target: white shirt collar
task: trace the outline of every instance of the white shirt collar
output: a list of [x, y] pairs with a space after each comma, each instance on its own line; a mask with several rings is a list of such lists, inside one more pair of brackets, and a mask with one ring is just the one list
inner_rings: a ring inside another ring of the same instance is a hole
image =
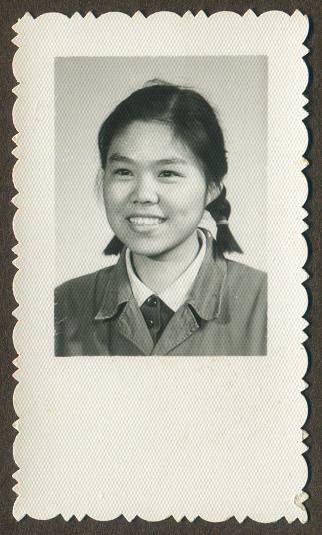
[[[175, 312], [179, 309], [182, 304], [186, 301], [204, 258], [206, 250], [206, 238], [204, 233], [198, 228], [198, 235], [201, 241], [201, 247], [198, 254], [194, 260], [179, 278], [174, 281], [171, 285], [161, 292], [158, 296], [165, 304]], [[153, 291], [144, 284], [136, 275], [133, 269], [129, 249], [127, 249], [125, 255], [127, 271], [132, 291], [139, 307], [152, 295], [157, 295]]]

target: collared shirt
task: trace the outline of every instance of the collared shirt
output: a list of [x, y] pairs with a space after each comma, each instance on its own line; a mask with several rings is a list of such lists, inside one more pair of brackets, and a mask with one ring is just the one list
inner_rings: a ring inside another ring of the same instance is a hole
[[164, 290], [158, 294], [154, 292], [143, 283], [136, 275], [132, 266], [131, 257], [129, 249], [126, 249], [125, 255], [127, 271], [133, 294], [137, 302], [139, 307], [152, 295], [156, 295], [175, 313], [186, 300], [199, 271], [205, 256], [206, 248], [206, 238], [204, 233], [198, 229], [198, 234], [201, 244], [200, 250], [194, 260], [182, 274], [170, 285]]
[[215, 243], [210, 234], [206, 233], [207, 246], [203, 262], [186, 300], [173, 315], [156, 344], [152, 340], [148, 327], [132, 291], [127, 271], [124, 248], [117, 263], [100, 271], [68, 281], [57, 288], [55, 292], [55, 356], [99, 355], [104, 356], [121, 355], [136, 356], [161, 355], [181, 356], [266, 355], [267, 315], [267, 283], [266, 274], [243, 264], [226, 259], [217, 249]]

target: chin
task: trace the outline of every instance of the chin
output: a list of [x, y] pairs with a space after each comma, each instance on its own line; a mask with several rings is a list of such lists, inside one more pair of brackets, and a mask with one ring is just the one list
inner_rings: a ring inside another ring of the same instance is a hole
[[143, 256], [152, 257], [154, 257], [164, 253], [165, 251], [161, 249], [149, 247], [139, 246], [135, 246], [133, 247], [129, 247], [132, 253]]
[[166, 253], [172, 249], [171, 245], [167, 247], [155, 244], [141, 243], [132, 243], [126, 245], [130, 249], [132, 253], [144, 256], [151, 257], [156, 257], [158, 256]]

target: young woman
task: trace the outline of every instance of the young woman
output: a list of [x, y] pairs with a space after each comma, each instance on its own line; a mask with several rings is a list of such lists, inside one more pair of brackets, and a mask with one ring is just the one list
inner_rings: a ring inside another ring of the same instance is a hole
[[[222, 180], [228, 170], [223, 135], [214, 111], [207, 101], [195, 91], [164, 83], [153, 83], [133, 93], [116, 107], [103, 124], [99, 133], [99, 147], [102, 170], [101, 185], [108, 222], [115, 235], [104, 251], [106, 255], [121, 254], [117, 264], [99, 271], [67, 282], [57, 288], [55, 298], [56, 356], [100, 355], [266, 355], [266, 276], [262, 272], [225, 258], [224, 252], [241, 251], [229, 230], [228, 222], [230, 210]], [[205, 209], [217, 223], [216, 241], [200, 224]]]

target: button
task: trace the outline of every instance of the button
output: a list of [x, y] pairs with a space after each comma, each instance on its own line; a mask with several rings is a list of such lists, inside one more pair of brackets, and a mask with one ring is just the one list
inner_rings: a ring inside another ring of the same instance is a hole
[[151, 306], [155, 307], [157, 304], [157, 297], [155, 296], [151, 296], [147, 301], [149, 306]]
[[154, 321], [152, 319], [148, 319], [147, 322], [148, 328], [152, 328], [154, 325]]

